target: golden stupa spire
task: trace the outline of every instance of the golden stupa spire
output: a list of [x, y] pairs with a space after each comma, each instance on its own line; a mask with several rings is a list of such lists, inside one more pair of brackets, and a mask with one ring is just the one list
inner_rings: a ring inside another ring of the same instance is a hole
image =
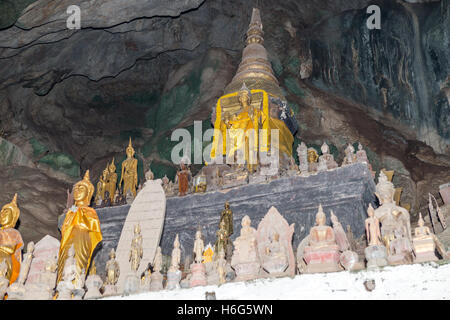
[[246, 47], [244, 49], [242, 55], [242, 60], [236, 73], [230, 84], [225, 88], [225, 93], [237, 92], [242, 87], [244, 80], [249, 89], [262, 89], [266, 91], [271, 95], [280, 98], [284, 100], [284, 96], [280, 88], [269, 61], [267, 51], [263, 45], [264, 41], [263, 36], [263, 28], [259, 9], [253, 8], [252, 16], [247, 33]]

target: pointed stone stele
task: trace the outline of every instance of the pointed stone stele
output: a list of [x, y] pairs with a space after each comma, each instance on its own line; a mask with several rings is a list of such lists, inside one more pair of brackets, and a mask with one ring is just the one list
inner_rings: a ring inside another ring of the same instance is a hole
[[257, 229], [256, 236], [259, 257], [260, 257], [264, 273], [270, 276], [295, 276], [295, 258], [292, 246], [292, 239], [295, 224], [289, 225], [285, 218], [282, 216], [276, 208], [272, 206], [259, 224]]

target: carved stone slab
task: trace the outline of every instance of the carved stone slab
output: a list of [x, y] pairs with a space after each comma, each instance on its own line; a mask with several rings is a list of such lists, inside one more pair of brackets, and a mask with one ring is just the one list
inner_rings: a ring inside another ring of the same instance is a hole
[[118, 261], [120, 269], [120, 275], [118, 281], [118, 288], [119, 294], [123, 290], [126, 277], [131, 270], [129, 259], [130, 247], [133, 236], [134, 226], [139, 223], [141, 228], [141, 232], [143, 239], [143, 256], [141, 260], [137, 274], [140, 275], [147, 267], [149, 263], [153, 261], [160, 239], [164, 221], [166, 205], [166, 197], [163, 190], [160, 179], [156, 180], [150, 180], [146, 182], [142, 190], [138, 193], [131, 206], [124, 225], [122, 231], [116, 251], [116, 260]]
[[263, 259], [264, 253], [272, 235], [275, 232], [279, 234], [279, 242], [284, 247], [288, 257], [289, 265], [284, 273], [285, 274], [291, 276], [295, 276], [295, 258], [292, 246], [292, 235], [293, 237], [295, 223], [289, 225], [287, 221], [283, 217], [276, 208], [272, 206], [258, 225], [256, 237], [257, 237], [257, 242], [258, 252], [260, 259]]
[[39, 273], [44, 272], [46, 263], [50, 259], [52, 259], [58, 255], [60, 245], [60, 241], [49, 235], [45, 235], [40, 241], [36, 243], [30, 268], [26, 282], [26, 285], [35, 284], [39, 282]]

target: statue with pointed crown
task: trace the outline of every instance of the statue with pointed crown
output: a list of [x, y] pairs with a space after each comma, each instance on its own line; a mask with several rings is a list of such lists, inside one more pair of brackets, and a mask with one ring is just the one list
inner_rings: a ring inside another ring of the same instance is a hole
[[105, 198], [105, 191], [107, 190], [106, 186], [107, 184], [106, 183], [108, 175], [108, 170], [106, 169], [104, 169], [102, 175], [101, 174], [98, 182], [97, 185], [95, 200], [95, 204], [98, 206], [100, 206]]
[[113, 158], [111, 163], [107, 166], [108, 172], [106, 183], [106, 191], [108, 191], [110, 197], [111, 203], [114, 203], [114, 199], [116, 191], [117, 178], [116, 167], [114, 162], [114, 158]]
[[[245, 163], [250, 174], [265, 165], [265, 158], [261, 157], [262, 154], [279, 156], [278, 162], [284, 170], [289, 168], [289, 161], [292, 155], [293, 136], [298, 128], [293, 112], [287, 105], [286, 100], [272, 69], [264, 43], [262, 22], [259, 9], [254, 8], [247, 33], [246, 45], [242, 53], [242, 59], [238, 69], [232, 80], [225, 89], [224, 95], [218, 99], [216, 107], [213, 112], [212, 119], [215, 131], [211, 153], [211, 159], [216, 163], [221, 163], [225, 155], [228, 164], [238, 164], [237, 168], [242, 169]], [[278, 130], [279, 141], [272, 144], [271, 133], [273, 128]], [[259, 130], [263, 129], [263, 133], [260, 139]]]
[[136, 190], [138, 183], [138, 174], [137, 172], [138, 160], [134, 157], [135, 151], [132, 145], [131, 137], [130, 136], [128, 148], [127, 146], [126, 151], [127, 158], [122, 162], [121, 177], [119, 184], [119, 187], [121, 187], [123, 181], [123, 195], [127, 195], [128, 191], [132, 193], [133, 197], [136, 197]]
[[3, 206], [0, 215], [0, 223], [1, 227], [0, 232], [0, 262], [4, 262], [6, 265], [6, 272], [4, 277], [8, 280], [10, 284], [14, 283], [19, 276], [21, 264], [21, 253], [23, 245], [23, 241], [20, 232], [14, 228], [18, 220], [20, 214], [20, 210], [17, 205], [17, 194], [15, 194], [13, 199], [10, 203]]
[[380, 172], [375, 193], [380, 203], [380, 207], [375, 210], [375, 217], [381, 222], [381, 236], [388, 253], [388, 260], [390, 264], [406, 263], [411, 262], [412, 247], [411, 240], [412, 242], [410, 222], [410, 216], [408, 211], [402, 207], [395, 204], [394, 197], [395, 189], [393, 183], [389, 181], [386, 175], [381, 170]]
[[306, 273], [323, 272], [332, 272], [341, 270], [338, 263], [340, 258], [339, 247], [337, 243], [334, 231], [332, 227], [326, 225], [326, 216], [321, 205], [320, 204], [316, 217], [316, 225], [311, 228], [309, 236], [309, 245], [305, 247], [303, 256], [306, 263]]
[[102, 235], [100, 227], [100, 222], [96, 212], [93, 208], [89, 207], [94, 191], [94, 187], [91, 182], [89, 176], [89, 170], [87, 170], [83, 179], [75, 184], [73, 190], [74, 204], [67, 212], [61, 228], [61, 239], [58, 260], [58, 270], [57, 283], [62, 279], [65, 262], [68, 256], [68, 251], [72, 245], [75, 251], [75, 259], [78, 272], [80, 275], [83, 270], [89, 270], [92, 254], [97, 245], [102, 239]]

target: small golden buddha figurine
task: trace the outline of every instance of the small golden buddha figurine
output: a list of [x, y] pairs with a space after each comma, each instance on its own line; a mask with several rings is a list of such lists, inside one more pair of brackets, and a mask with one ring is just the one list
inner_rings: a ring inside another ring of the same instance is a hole
[[83, 179], [75, 184], [73, 190], [74, 200], [74, 204], [67, 212], [61, 230], [61, 240], [58, 261], [58, 272], [57, 283], [62, 279], [65, 262], [68, 255], [68, 251], [72, 245], [74, 246], [76, 263], [79, 275], [84, 270], [88, 270], [92, 258], [92, 254], [98, 243], [102, 240], [102, 236], [99, 219], [95, 210], [89, 207], [94, 190], [94, 187], [90, 181], [89, 176], [89, 170], [87, 170]]
[[143, 251], [141, 229], [139, 224], [136, 224], [134, 230], [134, 235], [132, 240], [129, 258], [129, 260], [131, 263], [131, 270], [135, 271], [136, 272], [138, 270], [142, 256], [143, 256]]
[[11, 203], [4, 205], [0, 213], [0, 223], [1, 227], [0, 232], [0, 262], [4, 261], [8, 267], [5, 276], [11, 285], [18, 277], [20, 272], [21, 262], [21, 253], [23, 245], [23, 241], [20, 232], [14, 229], [20, 214], [20, 210], [17, 205], [17, 195], [16, 193]]
[[112, 248], [109, 255], [110, 259], [110, 260], [107, 261], [106, 266], [106, 279], [105, 284], [108, 285], [115, 285], [117, 282], [120, 274], [120, 270], [119, 265], [115, 258], [116, 257], [114, 248]]
[[319, 156], [317, 152], [314, 148], [311, 147], [307, 149], [308, 170], [308, 171], [313, 173], [316, 172], [317, 172], [318, 168], [318, 163], [317, 163]]
[[215, 247], [214, 252], [218, 253], [222, 250], [227, 251], [227, 247], [229, 239], [227, 230], [225, 220], [221, 220], [219, 227], [219, 229], [216, 234], [217, 238], [215, 243]]
[[122, 162], [121, 178], [119, 183], [119, 187], [123, 186], [122, 185], [122, 181], [124, 182], [123, 187], [123, 194], [126, 196], [129, 190], [135, 198], [136, 196], [136, 190], [138, 183], [138, 177], [137, 170], [138, 160], [134, 158], [135, 151], [132, 146], [132, 141], [130, 136], [129, 144], [126, 149], [127, 159]]
[[106, 190], [109, 192], [111, 203], [114, 203], [114, 198], [116, 191], [117, 178], [116, 167], [114, 163], [114, 157], [110, 165], [109, 163], [108, 170], [108, 176], [106, 182]]
[[207, 263], [212, 262], [214, 254], [214, 250], [212, 249], [211, 245], [208, 244], [206, 247], [206, 248], [203, 253], [202, 263]]
[[438, 260], [435, 254], [435, 250], [436, 248], [434, 236], [428, 227], [424, 225], [424, 221], [420, 212], [419, 215], [418, 226], [414, 230], [413, 244], [415, 256], [415, 262], [419, 262], [432, 261]]
[[333, 229], [329, 226], [325, 226], [326, 218], [325, 214], [321, 205], [319, 205], [319, 209], [316, 215], [316, 226], [312, 227], [310, 233], [310, 246], [316, 248], [326, 247], [330, 245], [336, 245], [335, 235]]
[[97, 205], [101, 204], [102, 201], [105, 200], [105, 193], [107, 190], [107, 186], [108, 170], [106, 167], [103, 171], [102, 175], [101, 175], [97, 184], [96, 196], [95, 197], [95, 202]]
[[220, 223], [218, 224], [222, 223], [223, 220], [225, 224], [225, 229], [227, 232], [229, 238], [233, 233], [233, 213], [231, 209], [230, 210], [230, 205], [228, 201], [226, 201], [224, 206], [224, 210], [221, 212]]

